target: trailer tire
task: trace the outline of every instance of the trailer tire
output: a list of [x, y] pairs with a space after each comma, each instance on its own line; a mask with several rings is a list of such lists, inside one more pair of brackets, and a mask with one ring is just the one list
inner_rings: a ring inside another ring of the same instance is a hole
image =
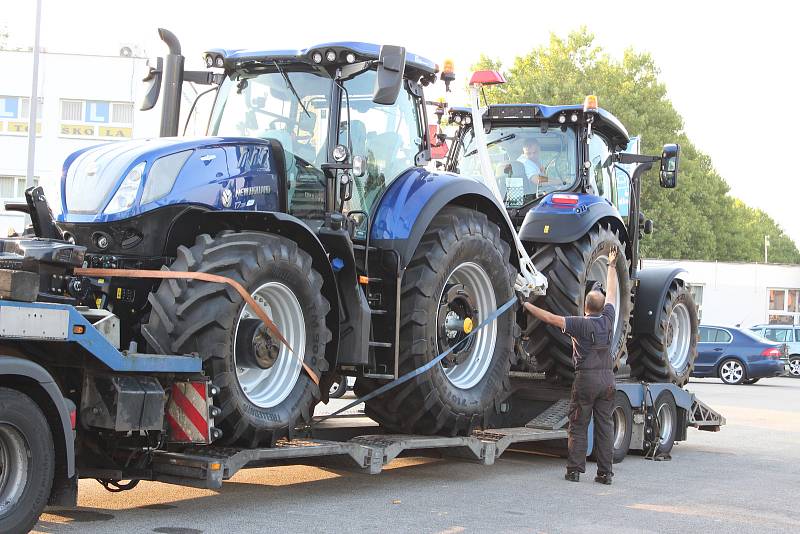
[[615, 403], [614, 410], [612, 414], [614, 424], [613, 435], [613, 463], [619, 463], [623, 461], [627, 455], [629, 451], [632, 438], [633, 420], [633, 414], [629, 399], [623, 392], [617, 391], [615, 397]]
[[681, 280], [676, 279], [671, 282], [663, 303], [661, 318], [654, 333], [641, 333], [631, 338], [628, 361], [631, 367], [632, 376], [643, 381], [661, 383], [671, 383], [681, 387], [688, 383], [697, 356], [698, 326], [697, 309], [689, 290]]
[[347, 377], [339, 375], [334, 377], [329, 395], [329, 399], [336, 399], [340, 398], [344, 396], [348, 389], [347, 382]]
[[[453, 326], [454, 322], [469, 320], [474, 327], [513, 296], [513, 283], [516, 271], [510, 262], [510, 246], [501, 238], [498, 226], [490, 222], [484, 214], [464, 208], [448, 207], [438, 214], [428, 227], [403, 277], [401, 289], [399, 352], [399, 375], [405, 374], [426, 364], [450, 346], [463, 347], [453, 352], [454, 361], [445, 361], [388, 393], [366, 402], [366, 414], [388, 429], [406, 433], [449, 435], [464, 435], [479, 427], [486, 428], [491, 418], [500, 411], [501, 404], [510, 394], [510, 367], [515, 360], [514, 343], [519, 334], [513, 313], [504, 313], [468, 341], [460, 338], [462, 330]], [[362, 377], [356, 383], [356, 395], [361, 396], [380, 387], [386, 382]]]
[[673, 447], [677, 433], [677, 426], [679, 423], [676, 404], [671, 393], [667, 391], [662, 391], [657, 397], [648, 416], [645, 431], [645, 439], [650, 445], [645, 451], [646, 456], [664, 456], [669, 455]]
[[207, 272], [228, 277], [241, 283], [263, 307], [295, 351], [291, 352], [278, 341], [267, 337], [274, 346], [266, 351], [272, 364], [237, 362], [237, 354], [242, 355], [243, 340], [237, 348], [237, 335], [256, 336], [255, 326], [261, 324], [247, 308], [241, 296], [229, 285], [186, 280], [165, 280], [149, 298], [152, 310], [142, 332], [152, 351], [176, 354], [198, 353], [202, 358], [204, 370], [220, 390], [217, 400], [223, 414], [214, 423], [224, 432], [220, 444], [235, 444], [250, 447], [274, 444], [275, 440], [288, 436], [300, 421], [309, 422], [321, 397], [320, 389], [303, 369], [297, 355], [319, 376], [328, 369], [324, 348], [332, 336], [324, 321], [331, 306], [322, 294], [322, 277], [312, 266], [312, 258], [290, 239], [266, 233], [225, 231], [212, 238], [209, 234], [199, 235], [191, 248], [181, 246], [170, 270]]
[[[612, 343], [612, 354], [615, 364], [615, 370], [624, 364], [627, 351], [627, 338], [630, 328], [630, 319], [633, 305], [629, 272], [629, 263], [619, 233], [606, 223], [601, 222], [594, 225], [587, 234], [575, 242], [559, 244], [549, 243], [537, 244], [532, 259], [537, 269], [548, 278], [549, 283], [546, 295], [537, 301], [537, 305], [553, 313], [563, 316], [583, 316], [587, 286], [590, 280], [598, 281], [605, 285], [607, 270], [607, 255], [613, 245], [619, 252], [616, 265], [619, 299], [615, 311], [617, 315]], [[527, 325], [524, 334], [526, 352], [535, 358], [537, 371], [546, 373], [548, 378], [570, 383], [574, 380], [574, 368], [572, 339], [557, 328], [527, 315]]]
[[55, 464], [55, 454], [52, 434], [46, 418], [39, 406], [28, 396], [14, 389], [0, 388], [0, 533], [27, 533], [34, 526], [47, 503], [53, 483]]

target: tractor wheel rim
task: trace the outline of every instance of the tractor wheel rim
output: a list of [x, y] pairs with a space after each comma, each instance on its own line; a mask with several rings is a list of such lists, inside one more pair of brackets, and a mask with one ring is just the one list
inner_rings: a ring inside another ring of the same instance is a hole
[[667, 339], [668, 343], [667, 350], [668, 359], [670, 364], [676, 371], [680, 371], [684, 369], [688, 361], [691, 344], [691, 321], [689, 311], [685, 304], [679, 303], [673, 307], [669, 317], [668, 326]]
[[[259, 369], [236, 366], [236, 373], [240, 388], [249, 401], [262, 408], [270, 408], [278, 405], [288, 397], [300, 377], [306, 342], [306, 331], [303, 310], [296, 296], [290, 288], [279, 282], [269, 282], [261, 286], [252, 293], [253, 298], [275, 324], [294, 352], [290, 352], [286, 346], [281, 343], [279, 353], [273, 365], [268, 369]], [[248, 304], [242, 311], [236, 325], [237, 331], [242, 320], [257, 317]], [[236, 335], [234, 335], [234, 364], [235, 360]]]
[[669, 440], [671, 437], [674, 423], [672, 410], [668, 406], [667, 404], [661, 404], [657, 411], [657, 416], [659, 423], [660, 432], [659, 437], [659, 443], [662, 445], [667, 445]]
[[15, 508], [27, 485], [29, 466], [29, 446], [23, 435], [14, 427], [8, 424], [0, 424], [0, 517], [4, 516]]
[[723, 364], [721, 374], [724, 381], [729, 382], [737, 382], [742, 378], [743, 374], [743, 367], [738, 362], [732, 361], [728, 361]]
[[627, 433], [627, 421], [624, 410], [620, 406], [616, 406], [613, 413], [614, 433], [613, 449], [618, 450], [623, 446], [624, 439]]
[[800, 358], [796, 358], [789, 361], [789, 369], [790, 373], [794, 376], [800, 376]]
[[[497, 335], [497, 322], [494, 321], [473, 335], [469, 345], [469, 353], [461, 363], [447, 367], [442, 366], [446, 377], [451, 384], [459, 389], [465, 390], [473, 387], [481, 381], [491, 366], [493, 358]], [[496, 310], [497, 306], [492, 282], [485, 270], [476, 263], [464, 262], [454, 269], [443, 286], [439, 300], [441, 304], [445, 293], [445, 288], [453, 284], [462, 284], [469, 293], [476, 308], [472, 318], [473, 324], [477, 326]], [[442, 346], [437, 338], [437, 347]]]
[[[587, 280], [593, 280], [601, 282], [605, 286], [608, 270], [608, 255], [601, 255], [596, 258], [589, 268], [587, 275]], [[612, 338], [612, 347], [616, 346], [617, 341], [621, 332], [619, 328], [619, 320], [621, 297], [619, 289], [615, 295], [614, 306], [614, 334]], [[583, 308], [580, 312], [583, 313]]]

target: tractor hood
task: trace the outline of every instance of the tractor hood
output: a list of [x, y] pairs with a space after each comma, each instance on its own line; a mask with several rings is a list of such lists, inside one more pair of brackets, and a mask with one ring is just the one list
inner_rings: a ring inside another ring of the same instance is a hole
[[[105, 222], [129, 218], [164, 205], [185, 204], [206, 206], [211, 209], [256, 209], [256, 199], [237, 199], [237, 191], [251, 191], [254, 184], [259, 186], [259, 209], [277, 209], [278, 173], [283, 170], [281, 149], [277, 141], [247, 138], [205, 137], [201, 138], [156, 138], [105, 144], [88, 148], [71, 154], [65, 161], [61, 184], [62, 212], [58, 220], [62, 222]], [[281, 157], [281, 166], [277, 165], [276, 157]]]

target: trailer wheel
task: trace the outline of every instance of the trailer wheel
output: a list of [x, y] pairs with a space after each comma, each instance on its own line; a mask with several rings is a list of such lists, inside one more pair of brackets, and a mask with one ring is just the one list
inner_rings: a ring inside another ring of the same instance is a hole
[[347, 384], [347, 377], [339, 375], [335, 377], [331, 386], [329, 394], [329, 399], [336, 399], [340, 398], [344, 396], [348, 389]]
[[679, 386], [685, 385], [689, 380], [697, 354], [698, 330], [697, 308], [688, 289], [681, 280], [672, 280], [663, 303], [661, 320], [654, 333], [638, 334], [631, 340], [629, 362], [631, 366], [631, 374], [638, 379], [649, 382], [672, 383]]
[[29, 532], [38, 519], [47, 503], [54, 478], [55, 456], [52, 436], [47, 420], [39, 407], [31, 398], [16, 390], [0, 387], [0, 532], [9, 533], [24, 533]]
[[615, 397], [615, 403], [614, 410], [612, 414], [614, 426], [613, 435], [613, 463], [619, 463], [624, 460], [629, 451], [632, 437], [633, 419], [632, 409], [628, 397], [624, 393], [617, 391]]
[[[407, 382], [396, 390], [366, 402], [366, 413], [385, 427], [407, 433], [456, 435], [469, 433], [475, 427], [485, 427], [510, 393], [509, 371], [514, 359], [514, 337], [518, 335], [513, 313], [505, 313], [469, 339], [465, 335], [513, 296], [514, 267], [510, 264], [510, 246], [500, 238], [500, 229], [480, 213], [468, 209], [450, 207], [438, 214], [425, 233], [403, 277], [401, 291], [399, 369], [401, 375], [420, 367], [451, 347], [458, 347], [441, 364]], [[383, 383], [373, 379], [358, 378], [356, 394], [360, 396], [379, 387]]]
[[[617, 370], [625, 361], [632, 306], [632, 298], [628, 259], [625, 255], [625, 247], [618, 233], [608, 225], [599, 222], [584, 237], [572, 243], [560, 244], [537, 244], [532, 258], [537, 269], [548, 277], [549, 283], [546, 295], [537, 301], [537, 305], [553, 313], [564, 316], [584, 316], [585, 297], [593, 282], [600, 282], [605, 286], [607, 275], [608, 253], [614, 245], [619, 252], [616, 267], [619, 292], [615, 307], [615, 328], [612, 343], [612, 354]], [[527, 327], [524, 334], [526, 351], [535, 358], [538, 371], [546, 373], [548, 377], [562, 380], [569, 383], [574, 379], [573, 347], [571, 338], [559, 330], [527, 314]]]
[[268, 445], [289, 434], [299, 421], [309, 421], [320, 398], [320, 390], [303, 369], [300, 358], [318, 375], [328, 369], [324, 347], [332, 337], [324, 322], [330, 306], [322, 294], [322, 276], [312, 268], [311, 257], [286, 238], [259, 232], [222, 232], [213, 238], [206, 234], [198, 236], [192, 248], [179, 247], [177, 257], [170, 270], [207, 272], [232, 278], [247, 288], [290, 344], [294, 353], [272, 338], [236, 291], [224, 284], [179, 280], [165, 280], [149, 298], [152, 308], [149, 321], [141, 330], [153, 351], [177, 354], [197, 353], [204, 359], [204, 369], [220, 391], [219, 398], [222, 415], [215, 421], [223, 432], [221, 443], [249, 446]]
[[662, 455], [667, 455], [672, 451], [677, 430], [678, 421], [676, 404], [671, 393], [667, 391], [663, 391], [656, 399], [651, 409], [651, 414], [649, 414], [645, 432], [646, 432], [645, 439], [650, 445], [646, 449], [646, 455], [657, 456]]

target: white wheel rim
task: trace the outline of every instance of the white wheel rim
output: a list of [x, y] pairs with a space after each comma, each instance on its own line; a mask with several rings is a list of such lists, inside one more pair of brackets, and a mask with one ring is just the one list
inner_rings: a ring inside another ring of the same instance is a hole
[[726, 382], [732, 383], [740, 381], [744, 374], [744, 370], [741, 364], [736, 361], [731, 360], [724, 363], [721, 368], [720, 374], [722, 379]]
[[[262, 408], [270, 408], [278, 405], [288, 397], [298, 380], [301, 373], [306, 341], [305, 321], [302, 308], [296, 296], [286, 285], [278, 282], [269, 282], [259, 287], [252, 295], [254, 299], [275, 324], [278, 330], [295, 352], [291, 353], [285, 345], [280, 344], [279, 355], [270, 369], [247, 368], [236, 365], [236, 375], [241, 389], [250, 402]], [[236, 325], [237, 331], [242, 320], [257, 317], [249, 305], [242, 310]], [[236, 361], [236, 334], [234, 340], [234, 364]]]
[[613, 448], [617, 450], [621, 449], [624, 443], [628, 423], [624, 411], [621, 407], [616, 406], [613, 413], [614, 431], [614, 437]]
[[[491, 366], [495, 348], [497, 335], [497, 322], [494, 321], [472, 336], [468, 355], [462, 363], [448, 367], [441, 366], [449, 382], [459, 389], [465, 390], [473, 387], [480, 382]], [[474, 327], [476, 327], [497, 309], [495, 296], [491, 280], [483, 268], [476, 263], [466, 262], [456, 267], [450, 275], [444, 285], [438, 301], [440, 304], [444, 297], [445, 288], [453, 284], [462, 284], [472, 295], [477, 312], [473, 318]], [[438, 342], [438, 327], [437, 330], [437, 347], [440, 346]]]
[[800, 358], [792, 358], [789, 363], [789, 367], [790, 373], [794, 376], [800, 376]]
[[29, 465], [29, 447], [23, 435], [13, 426], [6, 424], [0, 424], [0, 517], [4, 516], [15, 508], [27, 485]]
[[676, 371], [680, 371], [684, 369], [688, 361], [691, 342], [691, 320], [688, 308], [684, 304], [680, 303], [673, 307], [668, 322], [667, 343], [667, 353], [670, 364]]
[[672, 411], [667, 404], [661, 404], [658, 409], [657, 414], [660, 430], [659, 441], [662, 446], [667, 445], [672, 435], [673, 424], [674, 424]]

